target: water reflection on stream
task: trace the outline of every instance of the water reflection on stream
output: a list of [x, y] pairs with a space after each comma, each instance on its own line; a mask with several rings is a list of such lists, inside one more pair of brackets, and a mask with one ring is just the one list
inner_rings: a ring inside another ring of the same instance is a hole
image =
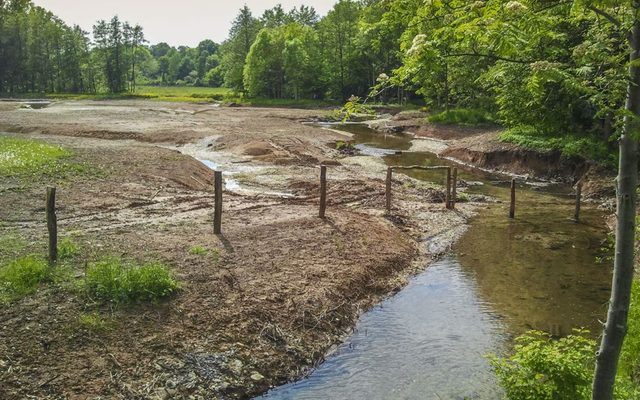
[[[572, 189], [561, 185], [552, 185], [542, 188], [524, 184], [519, 187], [517, 217], [514, 221], [507, 219], [508, 188], [503, 183], [508, 178], [469, 168], [461, 168], [461, 180], [484, 183], [469, 187], [468, 193], [490, 195], [504, 202], [488, 203], [475, 219], [450, 256], [428, 268], [398, 294], [362, 316], [353, 335], [308, 378], [273, 390], [264, 398], [271, 399], [496, 399], [500, 394], [484, 355], [490, 352], [501, 352], [509, 347], [513, 336], [535, 328], [563, 336], [578, 326], [597, 330], [597, 320], [605, 315], [604, 305], [609, 298], [610, 268], [594, 261], [605, 233], [602, 213], [588, 206], [583, 208], [583, 223], [572, 222], [573, 200], [567, 195]], [[379, 134], [354, 125], [343, 128], [355, 134], [354, 138], [360, 148], [409, 149], [411, 137]], [[383, 156], [388, 165], [440, 165], [450, 163], [427, 153], [404, 153]], [[442, 183], [442, 173], [409, 171], [417, 179]]]

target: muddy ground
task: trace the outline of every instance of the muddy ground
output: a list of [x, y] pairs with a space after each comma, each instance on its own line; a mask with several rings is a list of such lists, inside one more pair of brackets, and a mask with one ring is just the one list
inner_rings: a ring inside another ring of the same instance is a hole
[[[408, 277], [425, 266], [447, 248], [462, 231], [476, 204], [460, 204], [456, 212], [444, 210], [442, 191], [396, 174], [392, 217], [384, 216], [384, 163], [375, 157], [344, 157], [327, 144], [346, 138], [341, 133], [302, 124], [324, 117], [325, 111], [278, 109], [218, 108], [206, 105], [175, 104], [144, 101], [107, 101], [99, 102], [59, 102], [40, 110], [21, 109], [12, 104], [0, 106], [0, 132], [56, 143], [74, 151], [70, 162], [91, 166], [88, 172], [63, 179], [3, 180], [0, 185], [0, 235], [17, 232], [44, 255], [44, 185], [57, 184], [59, 231], [79, 243], [86, 263], [108, 254], [163, 261], [172, 268], [182, 287], [178, 295], [160, 304], [117, 307], [92, 300], [81, 290], [46, 284], [35, 294], [0, 309], [0, 399], [41, 398], [151, 398], [248, 398], [307, 373], [353, 326], [359, 314], [404, 285]], [[212, 172], [198, 158], [225, 172], [226, 184], [222, 236], [212, 234]], [[328, 219], [318, 219], [318, 167], [322, 163], [330, 165]], [[90, 330], [78, 323], [79, 315], [96, 312], [109, 321], [108, 329]], [[195, 255], [190, 251], [198, 245], [210, 250], [207, 255]], [[78, 280], [85, 273], [81, 267], [73, 273]]]

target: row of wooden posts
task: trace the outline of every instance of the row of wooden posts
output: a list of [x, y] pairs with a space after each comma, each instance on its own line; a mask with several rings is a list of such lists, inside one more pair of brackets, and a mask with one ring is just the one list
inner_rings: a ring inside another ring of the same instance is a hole
[[[458, 169], [446, 166], [392, 166], [387, 168], [386, 183], [386, 213], [390, 216], [392, 208], [392, 182], [394, 170], [446, 170], [446, 184], [445, 205], [446, 209], [455, 210], [457, 199]], [[49, 263], [53, 265], [57, 262], [57, 227], [56, 204], [56, 188], [48, 187], [46, 193], [46, 213], [48, 233], [48, 255]], [[222, 171], [214, 171], [214, 232], [217, 235], [222, 233], [223, 178]], [[327, 166], [320, 166], [320, 199], [319, 218], [325, 219], [327, 204]], [[516, 211], [516, 179], [511, 180], [511, 196], [509, 217], [514, 220]], [[580, 181], [577, 185], [574, 220], [579, 223], [581, 206], [582, 183]]]

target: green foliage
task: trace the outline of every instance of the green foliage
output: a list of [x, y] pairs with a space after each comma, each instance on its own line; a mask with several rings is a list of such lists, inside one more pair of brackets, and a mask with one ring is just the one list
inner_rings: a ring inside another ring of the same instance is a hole
[[547, 333], [532, 331], [516, 339], [515, 353], [507, 358], [490, 357], [491, 364], [500, 381], [508, 399], [519, 400], [586, 400], [590, 398], [590, 388], [593, 371], [596, 342], [584, 336], [586, 332], [578, 331], [574, 334], [558, 340], [553, 340]]
[[146, 263], [141, 265], [118, 258], [108, 258], [89, 265], [86, 274], [86, 287], [90, 293], [100, 299], [117, 303], [127, 303], [145, 301], [156, 301], [169, 296], [176, 292], [179, 286], [167, 267], [157, 262]]
[[76, 257], [80, 253], [80, 248], [71, 238], [67, 237], [59, 241], [58, 246], [58, 258], [62, 261]]
[[486, 111], [475, 109], [467, 109], [461, 108], [442, 112], [428, 117], [428, 122], [450, 125], [466, 125], [475, 126], [494, 122], [490, 114]]
[[628, 329], [620, 359], [619, 370], [622, 379], [630, 381], [639, 395], [640, 393], [640, 281], [634, 280], [628, 322]]
[[45, 281], [48, 276], [48, 265], [45, 260], [35, 256], [28, 256], [19, 258], [0, 267], [0, 302], [5, 303], [21, 298], [36, 291], [41, 282]]
[[362, 102], [360, 98], [356, 96], [352, 96], [344, 105], [343, 107], [335, 112], [335, 117], [342, 120], [344, 122], [351, 120], [357, 117], [366, 116], [371, 116], [375, 115], [375, 111], [369, 106]]
[[609, 152], [606, 144], [592, 137], [578, 137], [571, 135], [557, 136], [543, 133], [539, 129], [529, 126], [519, 126], [507, 130], [501, 133], [499, 139], [504, 142], [513, 143], [529, 149], [546, 151], [553, 150], [558, 150], [566, 157], [572, 157], [576, 156], [585, 157], [599, 162], [606, 165], [614, 166], [616, 160], [615, 155]]

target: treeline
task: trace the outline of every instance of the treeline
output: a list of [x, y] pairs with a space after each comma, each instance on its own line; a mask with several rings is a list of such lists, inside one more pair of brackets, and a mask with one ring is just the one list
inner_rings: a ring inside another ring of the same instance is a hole
[[218, 53], [219, 45], [206, 39], [196, 48], [180, 47], [176, 49], [164, 43], [147, 46], [142, 27], [121, 21], [117, 16], [108, 21], [102, 20], [93, 25], [92, 37], [78, 26], [69, 26], [50, 12], [25, 0], [0, 1], [0, 95], [32, 93], [111, 93], [134, 92], [137, 84], [165, 84], [221, 86], [223, 81], [218, 68], [220, 63]]
[[630, 2], [600, 2], [596, 13], [587, 3], [534, 0], [511, 1], [499, 0], [471, 1], [467, 0], [339, 0], [327, 15], [320, 19], [312, 9], [284, 11], [280, 5], [255, 18], [245, 6], [235, 20], [228, 39], [222, 46], [221, 68], [225, 85], [253, 96], [280, 98], [324, 98], [344, 100], [353, 95], [384, 101], [401, 102], [419, 97], [431, 110], [470, 109], [486, 111], [487, 118], [517, 129], [512, 132], [527, 137], [546, 134], [587, 138], [569, 144], [575, 153], [581, 151], [580, 146], [606, 147], [621, 120], [625, 96], [628, 49], [625, 31], [634, 15]]

